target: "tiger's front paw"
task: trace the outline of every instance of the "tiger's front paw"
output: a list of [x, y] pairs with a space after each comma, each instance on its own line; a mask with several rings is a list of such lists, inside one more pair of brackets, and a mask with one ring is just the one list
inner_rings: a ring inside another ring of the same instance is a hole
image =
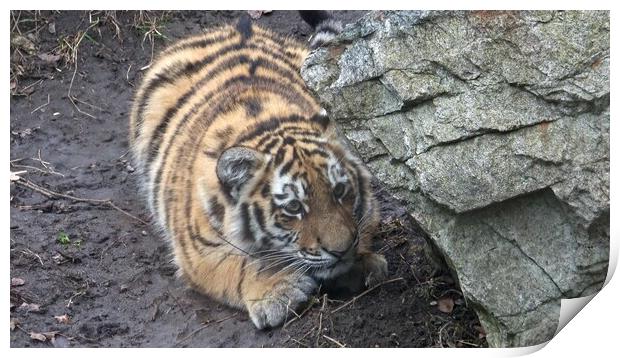
[[387, 262], [383, 255], [378, 254], [374, 253], [364, 254], [361, 258], [361, 263], [362, 271], [364, 274], [364, 282], [366, 287], [370, 287], [382, 282], [387, 278], [388, 272]]
[[298, 278], [280, 281], [261, 299], [247, 301], [247, 308], [251, 319], [258, 329], [263, 329], [275, 327], [282, 325], [290, 313], [294, 311], [310, 299], [311, 295], [316, 291], [317, 287], [315, 280], [307, 276], [303, 276]]

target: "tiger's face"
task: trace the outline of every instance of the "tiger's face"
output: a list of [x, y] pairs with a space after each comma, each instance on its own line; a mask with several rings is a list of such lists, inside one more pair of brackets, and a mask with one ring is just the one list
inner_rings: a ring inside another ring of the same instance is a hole
[[269, 268], [290, 268], [300, 273], [304, 272], [320, 279], [330, 278], [345, 272], [352, 266], [359, 248], [360, 235], [367, 235], [374, 227], [376, 219], [376, 205], [370, 192], [368, 175], [364, 168], [338, 144], [324, 142], [318, 147], [315, 140], [312, 146], [306, 146], [303, 140], [289, 140], [290, 145], [284, 145], [272, 153], [264, 154], [248, 148], [238, 147], [227, 149], [218, 160], [218, 176], [222, 179], [234, 177], [237, 182], [221, 181], [230, 192], [237, 211], [232, 213], [228, 227], [231, 231], [231, 237], [240, 237], [239, 244], [263, 262], [263, 266]]

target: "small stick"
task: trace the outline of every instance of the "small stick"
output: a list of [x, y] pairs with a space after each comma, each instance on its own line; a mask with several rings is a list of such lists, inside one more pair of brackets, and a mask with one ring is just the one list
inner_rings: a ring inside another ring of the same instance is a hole
[[475, 347], [480, 347], [479, 345], [465, 341], [461, 340], [457, 340], [457, 342], [467, 345]]
[[84, 291], [80, 292], [79, 292], [71, 296], [66, 306], [68, 309], [73, 303], [73, 299], [80, 296], [84, 295], [87, 293]]
[[291, 338], [292, 342], [293, 341], [299, 345], [304, 347], [309, 348], [309, 346], [294, 338]]
[[22, 92], [44, 81], [42, 80], [44, 79], [39, 79], [41, 80], [36, 81], [33, 83], [29, 85], [22, 88], [21, 90]]
[[346, 344], [343, 344], [332, 338], [326, 335], [323, 335], [323, 337], [335, 344], [339, 346], [341, 348], [345, 348], [346, 346]]
[[50, 96], [48, 93], [47, 98], [47, 103], [45, 103], [39, 106], [32, 111], [31, 110], [31, 114], [32, 114], [39, 110], [40, 109], [45, 107], [49, 105], [50, 103]]
[[173, 299], [175, 303], [179, 308], [181, 311], [184, 316], [185, 314], [185, 312], [182, 306], [179, 302], [176, 296], [171, 293], [168, 289], [167, 292]]
[[313, 300], [312, 303], [299, 314], [293, 311], [296, 317], [295, 317], [287, 322], [283, 325], [283, 328], [285, 328], [292, 323], [301, 318], [318, 302], [317, 300]]
[[[62, 176], [64, 177], [64, 175], [60, 173], [49, 171], [43, 170], [39, 168], [31, 166], [26, 165], [22, 165], [10, 163], [10, 166], [17, 168], [23, 168], [35, 170], [42, 173], [47, 174], [52, 174]], [[16, 172], [17, 175], [27, 173], [27, 171], [23, 170], [25, 171]]]
[[339, 311], [355, 302], [358, 299], [364, 296], [370, 292], [383, 285], [394, 282], [398, 281], [402, 281], [405, 279], [401, 277], [393, 279], [377, 284], [358, 295], [354, 297], [350, 300], [344, 304], [330, 312], [333, 314]]
[[317, 336], [315, 342], [315, 347], [318, 347], [318, 343], [321, 333], [322, 328], [322, 324], [323, 312], [324, 312], [327, 299], [327, 294], [324, 294], [322, 298], [323, 298], [323, 301], [322, 306], [319, 313], [319, 323], [317, 332]]
[[101, 204], [110, 206], [112, 208], [145, 225], [148, 225], [148, 223], [131, 214], [123, 209], [122, 209], [115, 204], [109, 199], [96, 199], [82, 198], [64, 194], [59, 193], [40, 186], [25, 179], [21, 178], [14, 183], [38, 192], [47, 197], [56, 199], [59, 198], [63, 198], [79, 202], [85, 202], [95, 204]]
[[198, 328], [189, 334], [184, 338], [176, 343], [175, 342], [175, 346], [177, 346], [190, 338], [200, 331], [202, 330], [211, 324], [215, 324], [223, 322], [232, 318], [236, 316], [238, 314], [236, 313], [222, 319], [215, 321], [208, 321], [204, 323]]
[[414, 278], [418, 284], [418, 285], [421, 284], [421, 283], [416, 274], [415, 275], [415, 270], [414, 270], [412, 265], [406, 260], [402, 254], [399, 254], [400, 258], [410, 267], [411, 271], [412, 274]]
[[39, 261], [42, 267], [45, 267], [42, 260], [40, 256], [32, 251], [28, 248], [26, 248], [26, 251], [22, 250], [21, 252], [23, 253], [27, 253], [36, 257]]

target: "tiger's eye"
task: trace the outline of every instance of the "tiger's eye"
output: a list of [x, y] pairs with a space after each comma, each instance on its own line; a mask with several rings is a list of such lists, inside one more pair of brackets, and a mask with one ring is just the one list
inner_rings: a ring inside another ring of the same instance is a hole
[[345, 186], [343, 183], [339, 183], [334, 187], [333, 192], [334, 196], [338, 199], [340, 199], [344, 194], [345, 190]]
[[298, 214], [302, 211], [302, 207], [301, 203], [297, 200], [293, 200], [286, 204], [286, 206], [284, 208], [287, 212], [293, 215], [297, 215]]

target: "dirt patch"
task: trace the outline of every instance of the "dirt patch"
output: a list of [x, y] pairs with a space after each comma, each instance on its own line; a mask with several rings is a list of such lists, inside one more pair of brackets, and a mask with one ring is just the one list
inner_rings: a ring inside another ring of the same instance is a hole
[[[383, 284], [363, 293], [319, 295], [299, 317], [294, 317], [282, 328], [269, 331], [257, 331], [244, 313], [226, 307], [196, 293], [175, 278], [169, 248], [153, 228], [143, 223], [150, 219], [137, 192], [136, 175], [127, 154], [128, 110], [134, 87], [154, 54], [172, 40], [239, 17], [238, 11], [156, 13], [120, 12], [20, 12], [12, 12], [12, 34], [23, 39], [12, 40], [11, 75], [11, 170], [22, 178], [11, 182], [10, 237], [11, 292], [11, 346], [181, 347], [298, 347], [373, 347], [486, 346], [480, 324], [449, 275], [429, 258], [427, 242], [406, 213], [388, 197], [382, 194], [383, 218], [377, 244], [389, 261], [390, 278]], [[276, 11], [255, 21], [297, 38], [306, 39], [311, 31], [294, 12]], [[359, 17], [363, 12], [345, 11], [336, 14], [347, 23]]]

